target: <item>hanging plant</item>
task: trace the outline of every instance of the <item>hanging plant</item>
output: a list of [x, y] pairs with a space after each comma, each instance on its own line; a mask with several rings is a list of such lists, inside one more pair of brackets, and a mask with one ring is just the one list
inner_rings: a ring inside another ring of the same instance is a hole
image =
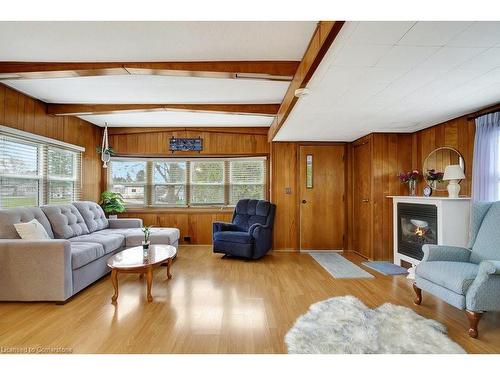
[[104, 148], [102, 146], [98, 146], [97, 148], [96, 146], [96, 152], [99, 154], [106, 154], [112, 157], [112, 156], [116, 156], [116, 154], [112, 147]]
[[101, 159], [103, 163], [103, 168], [107, 168], [107, 163], [110, 161], [111, 157], [115, 155], [115, 153], [111, 147], [109, 146], [108, 135], [108, 130], [107, 123], [105, 123], [105, 127], [103, 133], [102, 145], [101, 146], [96, 148], [97, 152], [101, 154]]

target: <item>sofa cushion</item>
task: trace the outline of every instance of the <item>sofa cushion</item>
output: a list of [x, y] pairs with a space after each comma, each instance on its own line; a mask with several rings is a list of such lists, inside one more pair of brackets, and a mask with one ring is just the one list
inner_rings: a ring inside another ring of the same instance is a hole
[[78, 242], [71, 242], [72, 269], [77, 269], [105, 255], [104, 249], [102, 245], [98, 243]]
[[[152, 228], [150, 236], [150, 244], [157, 244], [172, 245], [176, 243], [179, 239], [180, 233], [179, 229], [175, 228]], [[110, 234], [117, 233], [121, 234], [126, 237], [125, 246], [128, 247], [132, 247], [141, 245], [144, 238], [144, 234], [140, 228], [125, 228], [121, 229], [106, 229], [95, 233]]]
[[108, 228], [109, 224], [104, 212], [101, 207], [97, 203], [90, 201], [81, 201], [72, 203], [77, 208], [84, 220], [87, 226], [90, 233], [100, 230]]
[[35, 219], [34, 219], [26, 223], [19, 223], [13, 224], [20, 237], [25, 240], [46, 240], [51, 239], [47, 232], [41, 224]]
[[77, 236], [88, 234], [89, 232], [88, 228], [78, 210], [72, 204], [66, 204], [64, 205], [47, 205], [41, 207], [51, 225], [55, 238], [64, 239], [68, 239]]
[[236, 243], [249, 244], [253, 242], [253, 237], [248, 234], [250, 233], [246, 232], [230, 231], [223, 231], [221, 232], [216, 232], [214, 235], [214, 240], [217, 241], [223, 241], [232, 242]]
[[34, 218], [43, 226], [50, 238], [55, 238], [49, 222], [43, 211], [38, 207], [19, 207], [21, 208], [4, 209], [0, 209], [0, 238], [5, 239], [18, 239], [20, 238], [13, 224], [31, 222]]
[[82, 242], [97, 243], [102, 245], [106, 254], [107, 254], [121, 248], [125, 246], [125, 238], [123, 235], [116, 233], [110, 233], [106, 234], [98, 232], [95, 232], [90, 234], [75, 237], [68, 239], [72, 242]]
[[465, 295], [468, 289], [474, 280], [478, 272], [478, 265], [473, 263], [442, 261], [432, 261], [428, 262], [422, 262], [416, 266], [416, 274], [420, 277], [439, 285], [461, 295]]

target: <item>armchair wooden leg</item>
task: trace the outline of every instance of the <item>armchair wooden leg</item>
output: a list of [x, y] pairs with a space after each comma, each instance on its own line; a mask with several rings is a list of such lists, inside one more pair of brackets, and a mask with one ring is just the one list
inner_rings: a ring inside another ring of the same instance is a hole
[[417, 287], [416, 283], [413, 283], [413, 288], [415, 292], [416, 296], [414, 300], [414, 302], [416, 305], [420, 305], [422, 301], [422, 291], [421, 289]]
[[483, 314], [482, 312], [477, 312], [466, 310], [465, 309], [465, 313], [469, 321], [469, 325], [470, 327], [468, 331], [470, 337], [475, 338], [479, 337], [478, 336], [478, 324]]

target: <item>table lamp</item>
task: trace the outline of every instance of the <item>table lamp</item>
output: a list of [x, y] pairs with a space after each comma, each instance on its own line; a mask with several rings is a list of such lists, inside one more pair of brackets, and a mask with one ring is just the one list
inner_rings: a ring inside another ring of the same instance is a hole
[[445, 169], [443, 180], [448, 180], [449, 182], [447, 187], [449, 198], [459, 198], [460, 185], [459, 184], [460, 180], [465, 178], [464, 171], [460, 165], [448, 165]]

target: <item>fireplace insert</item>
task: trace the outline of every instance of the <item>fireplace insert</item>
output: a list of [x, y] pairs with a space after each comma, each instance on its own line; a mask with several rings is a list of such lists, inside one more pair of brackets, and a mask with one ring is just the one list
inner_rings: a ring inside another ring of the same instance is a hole
[[438, 239], [437, 232], [437, 209], [436, 205], [404, 203], [398, 203], [397, 207], [398, 221], [398, 252], [402, 254], [418, 260], [423, 258], [422, 246], [425, 244], [437, 244]]

